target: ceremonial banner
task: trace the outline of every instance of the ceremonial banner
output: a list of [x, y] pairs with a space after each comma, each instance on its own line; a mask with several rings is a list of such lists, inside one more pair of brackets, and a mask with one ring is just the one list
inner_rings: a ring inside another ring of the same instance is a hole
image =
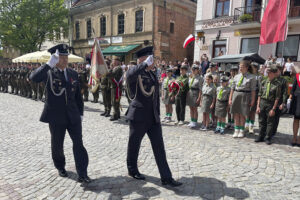
[[91, 54], [91, 64], [90, 73], [89, 84], [92, 93], [96, 91], [97, 91], [98, 88], [100, 83], [100, 75], [104, 75], [108, 72], [108, 68], [104, 59], [98, 40], [95, 40], [94, 43]]
[[288, 8], [288, 4], [289, 0], [269, 0], [261, 23], [261, 30], [260, 43], [261, 45], [279, 42], [285, 41], [286, 40], [287, 32], [288, 20], [287, 22]]
[[183, 48], [186, 48], [188, 44], [189, 44], [193, 41], [195, 41], [195, 37], [191, 34], [186, 38], [185, 42], [184, 40]]

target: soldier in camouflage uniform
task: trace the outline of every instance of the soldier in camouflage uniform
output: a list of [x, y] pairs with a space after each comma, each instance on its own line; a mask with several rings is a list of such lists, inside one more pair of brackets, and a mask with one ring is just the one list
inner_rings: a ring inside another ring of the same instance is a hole
[[275, 126], [276, 122], [275, 116], [275, 112], [278, 105], [279, 100], [281, 97], [281, 83], [276, 79], [278, 69], [277, 69], [276, 65], [272, 64], [267, 70], [268, 74], [268, 78], [263, 80], [261, 83], [258, 95], [257, 110], [257, 114], [259, 114], [259, 135], [256, 139], [255, 142], [263, 142], [266, 135], [267, 135], [266, 142], [268, 145], [272, 144], [273, 130], [274, 130], [273, 126]]
[[[30, 84], [32, 91], [32, 98], [33, 100], [37, 100], [38, 92], [38, 83], [31, 81], [30, 80]], [[29, 74], [31, 74], [31, 72], [32, 72], [38, 67], [34, 64], [32, 64], [32, 66], [31, 70]]]
[[[105, 111], [100, 115], [103, 116], [108, 117], [110, 116], [111, 108], [111, 91], [110, 87], [111, 87], [109, 79], [106, 74], [101, 79], [101, 86], [100, 84], [103, 99], [103, 103], [105, 108]], [[110, 61], [108, 60], [106, 60], [106, 63], [109, 68], [110, 66]]]
[[2, 67], [2, 86], [3, 84], [2, 88], [2, 92], [7, 93], [8, 91], [8, 68], [6, 65], [3, 69]]
[[89, 93], [88, 88], [88, 71], [85, 67], [81, 67], [78, 71], [79, 78], [81, 90], [81, 94], [83, 95], [83, 99], [84, 101], [88, 101], [88, 97]]
[[2, 79], [4, 78], [2, 77], [4, 74], [4, 66], [1, 66], [0, 64], [0, 91], [1, 93], [4, 89], [4, 84]]
[[30, 82], [29, 77], [32, 71], [31, 67], [32, 66], [28, 64], [26, 69], [25, 80], [26, 95], [27, 93], [26, 98], [32, 98], [32, 93], [31, 80]]
[[120, 59], [118, 56], [113, 56], [112, 68], [107, 75], [110, 80], [111, 90], [111, 97], [113, 109], [113, 114], [110, 119], [112, 121], [118, 120], [120, 117], [120, 104], [122, 88], [123, 75], [123, 71], [120, 65], [121, 64]]

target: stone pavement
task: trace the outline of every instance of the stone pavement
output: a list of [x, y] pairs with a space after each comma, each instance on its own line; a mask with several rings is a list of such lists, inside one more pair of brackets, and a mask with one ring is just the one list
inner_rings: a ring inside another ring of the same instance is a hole
[[[8, 94], [0, 93], [0, 199], [56, 199], [97, 199], [101, 200], [108, 199], [112, 200], [123, 199], [163, 199], [167, 200], [180, 199], [282, 199], [300, 199], [300, 176], [296, 175], [300, 172], [300, 148], [288, 146], [292, 131], [292, 118], [285, 117], [281, 121], [278, 135], [273, 145], [255, 144], [252, 136], [242, 139], [232, 139], [231, 134], [223, 135], [215, 135], [212, 131], [206, 132], [165, 124], [163, 130], [167, 156], [174, 177], [185, 184], [175, 189], [161, 186], [158, 172], [149, 141], [146, 136], [143, 141], [139, 158], [139, 170], [146, 175], [146, 181], [137, 181], [127, 176], [126, 159], [126, 153], [128, 137], [128, 127], [124, 119], [117, 122], [111, 122], [106, 118], [100, 117], [99, 113], [103, 110], [103, 105], [86, 103], [83, 125], [84, 142], [90, 157], [89, 174], [95, 181], [86, 187], [82, 187], [76, 180], [74, 161], [72, 153], [72, 146], [70, 138], [66, 136], [65, 147], [65, 152], [67, 164], [66, 168], [70, 173], [70, 178], [62, 178], [58, 176], [52, 162], [50, 150], [50, 135], [47, 124], [38, 121], [43, 107], [43, 103]], [[123, 114], [127, 106], [123, 106]], [[122, 103], [126, 105], [124, 98]]]

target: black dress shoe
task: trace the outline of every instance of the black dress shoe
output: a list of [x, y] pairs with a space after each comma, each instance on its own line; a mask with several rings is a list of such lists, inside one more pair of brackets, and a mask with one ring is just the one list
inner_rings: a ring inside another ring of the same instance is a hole
[[261, 142], [265, 141], [263, 140], [265, 139], [261, 137], [257, 137], [255, 140], [256, 143]]
[[163, 180], [161, 180], [163, 186], [164, 185], [168, 185], [172, 187], [177, 187], [182, 185], [182, 183], [174, 180], [172, 177], [171, 179]]
[[134, 173], [136, 174], [129, 173], [129, 177], [130, 176], [138, 180], [145, 180], [145, 176], [139, 173]]
[[77, 181], [81, 183], [90, 183], [93, 181], [87, 176], [83, 177], [78, 177]]
[[106, 110], [105, 113], [104, 111], [101, 115], [100, 113], [101, 116], [105, 116], [107, 112]]
[[110, 121], [114, 121], [118, 120], [118, 117], [114, 116], [113, 115], [110, 119]]
[[68, 174], [66, 170], [64, 169], [60, 170], [58, 170], [59, 174], [59, 176], [64, 177], [68, 177]]
[[111, 116], [110, 113], [106, 113], [105, 117], [110, 117]]
[[272, 143], [271, 139], [266, 139], [266, 141], [265, 141], [267, 145], [271, 145]]

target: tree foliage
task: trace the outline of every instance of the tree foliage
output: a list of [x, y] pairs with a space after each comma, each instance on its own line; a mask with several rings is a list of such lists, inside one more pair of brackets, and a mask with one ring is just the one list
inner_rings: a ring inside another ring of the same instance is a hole
[[21, 53], [26, 53], [35, 51], [40, 49], [43, 42], [47, 39], [54, 40], [54, 32], [60, 32], [61, 27], [63, 31], [68, 31], [68, 10], [64, 6], [64, 0], [2, 0], [0, 3], [0, 38], [3, 46], [11, 46], [21, 51]]

